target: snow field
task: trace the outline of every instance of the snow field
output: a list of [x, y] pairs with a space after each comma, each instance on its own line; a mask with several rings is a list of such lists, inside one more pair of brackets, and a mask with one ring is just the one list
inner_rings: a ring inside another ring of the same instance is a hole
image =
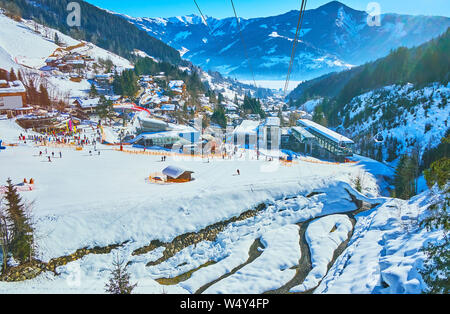
[[314, 220], [308, 227], [305, 236], [310, 249], [312, 265], [312, 269], [303, 283], [300, 285], [291, 289], [290, 292], [303, 292], [311, 289], [317, 286], [328, 271], [328, 265], [332, 260], [334, 252], [340, 244], [347, 240], [349, 232], [352, 230], [353, 226], [347, 215], [333, 215]]

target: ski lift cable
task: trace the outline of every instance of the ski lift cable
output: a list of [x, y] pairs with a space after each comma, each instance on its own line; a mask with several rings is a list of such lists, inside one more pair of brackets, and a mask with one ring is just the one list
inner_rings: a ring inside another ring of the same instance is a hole
[[[246, 47], [244, 42], [240, 27], [239, 19], [238, 19], [234, 4], [232, 0], [231, 1], [231, 2], [233, 9], [237, 22], [239, 29], [240, 34], [242, 43], [244, 47], [244, 51], [249, 64], [250, 69], [252, 74], [253, 80], [255, 87], [256, 90], [257, 88], [256, 83], [251, 65], [251, 64], [246, 51]], [[211, 34], [212, 32], [212, 30], [206, 20], [196, 0], [194, 0], [194, 2], [205, 23], [208, 27], [210, 31]], [[251, 105], [254, 112], [255, 110], [255, 108], [252, 103]]]
[[292, 44], [292, 49], [293, 47], [291, 58], [291, 63], [288, 75], [288, 80], [286, 88], [287, 87], [288, 87], [294, 63], [295, 58], [295, 54], [301, 33], [301, 31], [303, 24], [303, 19], [305, 15], [306, 5], [308, 1], [306, 0], [302, 0], [302, 4], [300, 9], [299, 18], [297, 26], [297, 30], [296, 32], [295, 39]]
[[287, 83], [285, 92], [287, 92], [294, 63], [295, 59], [295, 54], [301, 32], [302, 25], [303, 23], [303, 19], [305, 11], [307, 0], [305, 0], [303, 4], [303, 0], [301, 10], [299, 17], [298, 28], [296, 32], [296, 36], [293, 42], [293, 49], [291, 57], [290, 67], [289, 69]]
[[212, 29], [211, 28], [207, 22], [207, 21], [202, 12], [196, 0], [194, 0], [195, 5], [196, 5], [199, 12], [204, 22], [207, 26], [210, 32], [211, 33], [212, 33]]
[[254, 74], [252, 67], [247, 51], [241, 28], [239, 20], [235, 7], [233, 0], [230, 0], [233, 8], [234, 13], [237, 23], [241, 41], [244, 49], [244, 53], [247, 59], [250, 71], [251, 71], [252, 76], [254, 85], [255, 85], [255, 89], [257, 89], [257, 87]]
[[[287, 81], [290, 76], [289, 74], [290, 74], [291, 67], [293, 63], [293, 56], [295, 52], [296, 44], [298, 37], [300, 26], [302, 16], [302, 12], [304, 5], [304, 0], [302, 0], [301, 7], [299, 13], [299, 17], [295, 35], [293, 42], [293, 45], [291, 53], [291, 57], [288, 69], [287, 77]], [[286, 88], [286, 85], [285, 86]]]
[[[235, 7], [233, 0], [230, 0], [232, 5], [233, 10], [237, 23], [241, 41], [244, 49], [244, 53], [246, 57], [252, 76], [253, 81], [255, 88], [256, 93], [258, 88], [257, 86], [252, 66], [250, 59], [248, 55], [247, 50], [241, 28], [240, 23]], [[250, 99], [250, 104], [254, 113], [258, 112], [257, 111], [255, 106]]]
[[286, 95], [288, 87], [289, 87], [289, 83], [295, 57], [295, 52], [298, 40], [301, 32], [301, 27], [302, 29], [304, 15], [307, 3], [307, 0], [302, 0], [302, 2], [299, 14], [299, 18], [296, 33], [295, 38], [293, 42], [293, 46], [291, 54], [291, 58], [288, 70], [285, 87], [284, 92], [285, 96]]
[[296, 48], [301, 31], [303, 20], [304, 15], [307, 2], [307, 0], [302, 0], [302, 2], [299, 14], [299, 18], [296, 33], [295, 38], [293, 42], [293, 47], [291, 55], [291, 58], [288, 70], [285, 87], [284, 93], [285, 95], [287, 94], [287, 90], [289, 86], [290, 78], [295, 58], [295, 54]]

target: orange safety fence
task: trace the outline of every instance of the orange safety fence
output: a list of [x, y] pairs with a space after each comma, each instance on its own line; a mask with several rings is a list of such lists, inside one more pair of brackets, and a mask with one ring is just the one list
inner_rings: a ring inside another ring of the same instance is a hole
[[187, 183], [192, 181], [193, 180], [183, 179], [173, 179], [169, 180], [166, 176], [161, 173], [156, 172], [151, 174], [144, 180], [148, 183], [151, 183], [165, 185], [180, 183]]
[[[23, 192], [32, 191], [34, 188], [34, 184], [25, 184], [21, 185], [16, 185], [15, 188], [18, 192]], [[0, 186], [0, 194], [3, 194], [7, 192], [7, 187], [5, 186]]]
[[174, 182], [167, 182], [164, 175], [161, 173], [153, 173], [149, 175], [145, 180], [147, 183], [151, 183], [165, 185], [171, 184]]
[[203, 158], [216, 158], [223, 159], [222, 155], [204, 154], [205, 155], [191, 154], [185, 153], [187, 154], [180, 153], [161, 151], [148, 150], [144, 151], [129, 150], [116, 148], [115, 151], [118, 151], [130, 154], [137, 155], [158, 156], [178, 156], [182, 157]]
[[[211, 159], [215, 158], [222, 159], [222, 155], [214, 154], [201, 155], [195, 154], [186, 154], [170, 152], [160, 151], [152, 151], [154, 150], [143, 151], [120, 149], [116, 148], [115, 151], [119, 151], [130, 154], [136, 155], [159, 156], [178, 156], [182, 157], [203, 158], [211, 158]], [[318, 164], [333, 165], [339, 165], [347, 163], [351, 163], [355, 164], [359, 162], [353, 161], [348, 161], [344, 163], [334, 162], [330, 162], [317, 160], [313, 160], [304, 158], [299, 158], [299, 160], [305, 162]], [[298, 164], [298, 161], [293, 161], [281, 160], [281, 163], [286, 166], [291, 166], [294, 164]], [[225, 156], [228, 157], [228, 155]]]
[[77, 144], [73, 143], [55, 143], [43, 142], [39, 142], [39, 144], [36, 144], [35, 147], [40, 147], [42, 146], [52, 148], [74, 148], [79, 147]]

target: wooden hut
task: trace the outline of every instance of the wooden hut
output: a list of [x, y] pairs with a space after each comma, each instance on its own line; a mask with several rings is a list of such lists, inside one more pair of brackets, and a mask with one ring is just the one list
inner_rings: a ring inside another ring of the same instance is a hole
[[169, 166], [162, 171], [162, 172], [167, 178], [167, 182], [172, 182], [179, 183], [188, 182], [192, 181], [192, 173], [194, 173], [195, 172], [185, 170], [181, 168], [173, 166]]

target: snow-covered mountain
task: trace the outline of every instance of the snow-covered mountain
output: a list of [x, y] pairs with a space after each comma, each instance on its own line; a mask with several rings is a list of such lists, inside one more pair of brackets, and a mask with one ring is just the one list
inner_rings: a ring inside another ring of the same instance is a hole
[[[55, 54], [59, 55], [65, 51], [64, 47], [69, 47], [71, 52], [75, 52], [88, 56], [97, 61], [100, 59], [111, 60], [118, 71], [133, 68], [133, 64], [128, 60], [109, 51], [101, 48], [89, 42], [81, 41], [64, 34], [57, 30], [37, 23], [33, 21], [25, 19], [18, 21], [14, 20], [0, 12], [0, 68], [8, 71], [11, 69], [19, 70], [35, 78], [40, 82], [44, 82], [48, 88], [52, 97], [60, 99], [68, 96], [75, 97], [81, 97], [87, 95], [91, 85], [87, 79], [84, 79], [80, 82], [74, 82], [70, 80], [70, 74], [57, 71], [42, 71], [48, 58]], [[60, 43], [65, 45], [62, 47], [57, 45], [54, 40], [55, 33], [58, 35]], [[89, 76], [94, 76], [94, 70], [88, 69]]]
[[[316, 9], [305, 11], [301, 40], [299, 44], [292, 79], [300, 80], [307, 79], [333, 71], [345, 69], [387, 55], [391, 49], [401, 46], [411, 47], [422, 43], [443, 33], [450, 25], [450, 19], [446, 17], [415, 16], [392, 14], [382, 14], [380, 27], [372, 27], [367, 24], [367, 12], [355, 10], [337, 1], [333, 1]], [[150, 34], [180, 51], [183, 57], [204, 68], [218, 71], [226, 75], [235, 76], [241, 79], [251, 79], [249, 66], [244, 53], [235, 18], [216, 19], [212, 17], [206, 18], [211, 32], [198, 15], [192, 15], [169, 18], [135, 18], [122, 15], [129, 21]], [[263, 18], [241, 19], [241, 28], [255, 74], [257, 79], [284, 79], [286, 74], [296, 30], [299, 12], [294, 10], [281, 15]]]

